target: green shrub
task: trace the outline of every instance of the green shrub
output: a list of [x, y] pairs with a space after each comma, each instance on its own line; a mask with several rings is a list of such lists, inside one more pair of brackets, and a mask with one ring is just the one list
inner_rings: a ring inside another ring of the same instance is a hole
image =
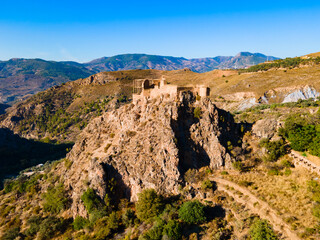
[[5, 181], [4, 186], [4, 192], [7, 193], [14, 191], [16, 191], [22, 194], [23, 193], [29, 192], [34, 193], [36, 192], [38, 185], [38, 180], [42, 178], [42, 175], [40, 174], [36, 174], [38, 175], [31, 176], [30, 178], [26, 176], [23, 176], [16, 179], [10, 180]]
[[270, 141], [267, 139], [262, 139], [260, 142], [260, 146], [266, 148], [268, 152], [268, 154], [266, 158], [267, 161], [276, 161], [282, 156], [286, 154], [286, 147], [285, 143], [282, 139], [278, 141]]
[[164, 222], [161, 220], [159, 220], [155, 222], [154, 226], [138, 238], [140, 239], [138, 240], [160, 240], [162, 239], [162, 235], [164, 227]]
[[288, 139], [292, 148], [297, 151], [304, 151], [308, 150], [311, 143], [312, 143], [313, 139], [316, 135], [315, 125], [307, 125], [306, 126], [300, 127], [298, 127], [288, 133]]
[[161, 196], [157, 195], [156, 191], [153, 189], [146, 189], [141, 192], [138, 196], [139, 196], [139, 198], [136, 204], [136, 210], [137, 216], [140, 220], [145, 221], [157, 216], [163, 211], [164, 205]]
[[319, 219], [320, 219], [320, 204], [318, 203], [313, 207], [312, 212], [313, 216], [314, 216]]
[[65, 157], [64, 162], [66, 169], [70, 169], [73, 163], [72, 161], [66, 158]]
[[95, 210], [99, 210], [99, 208], [103, 207], [102, 201], [100, 199], [96, 194], [94, 190], [91, 188], [89, 188], [82, 194], [81, 199], [83, 202], [85, 207], [89, 214], [95, 211]]
[[42, 222], [39, 228], [39, 239], [42, 240], [50, 239], [56, 235], [63, 233], [67, 226], [65, 221], [62, 219], [57, 218], [53, 216], [49, 216], [49, 217], [42, 221]]
[[287, 176], [291, 175], [292, 171], [288, 168], [286, 168], [284, 172], [284, 175]]
[[194, 201], [190, 201], [183, 203], [183, 204], [179, 210], [179, 218], [185, 222], [189, 224], [196, 224], [204, 222], [206, 220], [205, 211], [205, 206], [198, 201], [196, 200]]
[[131, 209], [127, 209], [123, 215], [122, 216], [122, 220], [123, 224], [127, 227], [133, 226], [134, 224], [134, 220], [135, 222], [136, 216], [134, 210]]
[[204, 180], [201, 185], [201, 188], [204, 190], [212, 190], [214, 186], [213, 182], [207, 179], [208, 180]]
[[194, 110], [194, 117], [200, 119], [202, 114], [201, 108], [200, 107], [196, 107]]
[[273, 176], [280, 175], [280, 173], [279, 169], [275, 168], [268, 170], [268, 175]]
[[241, 180], [241, 182], [240, 180], [238, 184], [241, 186], [248, 187], [252, 185], [254, 183], [249, 181], [243, 180]]
[[120, 220], [118, 215], [116, 212], [112, 212], [107, 218], [106, 216], [97, 220], [94, 226], [95, 238], [93, 239], [98, 240], [100, 240], [109, 239], [112, 233], [116, 232], [118, 229], [120, 225]]
[[63, 210], [64, 210], [69, 206], [70, 202], [70, 201], [67, 196], [63, 183], [59, 183], [57, 186], [53, 187], [49, 187], [46, 193], [43, 194], [43, 207], [45, 211], [56, 214]]
[[278, 240], [278, 238], [276, 234], [274, 232], [270, 224], [265, 220], [256, 219], [250, 229], [250, 239], [255, 240]]
[[73, 224], [74, 231], [75, 230], [77, 231], [82, 229], [89, 224], [89, 220], [80, 216], [78, 216], [74, 219]]
[[20, 227], [12, 227], [6, 230], [1, 238], [1, 240], [12, 240], [16, 239], [19, 235], [20, 229]]
[[177, 240], [181, 239], [182, 235], [182, 229], [179, 222], [175, 220], [170, 220], [164, 227], [163, 232], [163, 236], [167, 236], [168, 238], [173, 240]]
[[42, 217], [38, 216], [32, 216], [28, 219], [27, 224], [30, 227], [25, 231], [25, 235], [29, 236], [33, 236], [37, 234], [37, 233], [40, 229], [40, 224], [41, 224], [43, 220]]
[[236, 161], [232, 163], [233, 168], [241, 172], [242, 171], [244, 170], [244, 167], [242, 162], [240, 161]]
[[294, 167], [293, 163], [290, 161], [286, 159], [283, 159], [281, 162], [281, 166], [285, 167], [286, 168], [290, 168]]

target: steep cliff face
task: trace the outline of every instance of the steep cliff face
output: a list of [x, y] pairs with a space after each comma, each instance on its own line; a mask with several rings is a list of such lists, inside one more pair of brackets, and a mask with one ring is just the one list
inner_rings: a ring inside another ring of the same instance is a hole
[[[227, 142], [235, 140], [235, 127], [232, 117], [225, 112], [218, 109], [207, 99], [196, 102], [193, 96], [189, 93], [183, 93], [178, 101], [170, 102], [163, 98], [155, 99], [148, 102], [126, 105], [116, 110], [106, 113], [95, 119], [84, 129], [67, 158], [73, 162], [71, 168], [62, 170], [66, 185], [71, 190], [73, 201], [72, 209], [73, 215], [85, 215], [86, 213], [80, 198], [87, 187], [93, 188], [102, 199], [109, 193], [110, 182], [116, 180], [117, 185], [115, 192], [118, 198], [125, 197], [129, 198], [133, 201], [137, 200], [137, 194], [146, 188], [153, 188], [165, 195], [178, 193], [179, 184], [183, 184], [183, 174], [190, 168], [197, 168], [208, 165], [212, 168], [229, 167], [232, 160], [225, 147]], [[194, 109], [198, 110], [200, 119], [194, 116]]]

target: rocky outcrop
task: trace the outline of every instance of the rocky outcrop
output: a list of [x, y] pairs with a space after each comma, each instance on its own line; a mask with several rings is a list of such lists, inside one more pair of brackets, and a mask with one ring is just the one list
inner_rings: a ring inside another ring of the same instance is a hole
[[307, 85], [303, 86], [285, 87], [276, 88], [266, 91], [262, 96], [258, 96], [258, 98], [254, 92], [238, 92], [233, 94], [229, 94], [223, 95], [223, 98], [228, 101], [227, 104], [221, 105], [225, 109], [230, 110], [243, 111], [249, 108], [256, 106], [260, 104], [285, 103], [292, 102], [296, 102], [300, 100], [314, 99], [320, 96], [320, 93], [312, 86]]
[[254, 135], [261, 139], [264, 138], [270, 139], [275, 136], [276, 132], [277, 134], [277, 129], [279, 124], [276, 118], [267, 118], [265, 119], [258, 120], [253, 126], [252, 129], [253, 136]]
[[[179, 185], [183, 183], [183, 173], [190, 168], [198, 168], [204, 166], [210, 166], [211, 168], [230, 167], [232, 160], [226, 148], [227, 142], [236, 142], [235, 127], [232, 116], [219, 109], [207, 99], [195, 102], [194, 98], [191, 94], [183, 93], [178, 101], [169, 102], [162, 98], [154, 99], [150, 101], [140, 101], [136, 105], [132, 104], [126, 105], [116, 110], [109, 112], [95, 119], [84, 129], [67, 158], [73, 162], [71, 168], [62, 173], [65, 179], [65, 185], [71, 190], [73, 202], [72, 209], [73, 214], [85, 215], [86, 213], [80, 199], [87, 186], [93, 188], [102, 200], [109, 190], [108, 186], [111, 179], [115, 179], [117, 183], [116, 192], [119, 198], [126, 197], [133, 201], [137, 200], [137, 194], [146, 188], [153, 188], [164, 195], [173, 194], [178, 194]], [[195, 108], [202, 110], [200, 119], [195, 117], [193, 112]]]
[[305, 100], [311, 98], [315, 98], [320, 96], [319, 92], [314, 89], [314, 88], [309, 86], [305, 86], [305, 87], [298, 89], [294, 91], [289, 94], [284, 98], [283, 103], [290, 102], [295, 102], [301, 99], [301, 100]]

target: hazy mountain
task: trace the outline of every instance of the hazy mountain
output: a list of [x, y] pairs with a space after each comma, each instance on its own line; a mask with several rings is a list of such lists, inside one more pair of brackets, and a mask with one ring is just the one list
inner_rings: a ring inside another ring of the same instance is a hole
[[275, 60], [279, 58], [268, 56], [258, 53], [241, 52], [235, 56], [219, 56], [212, 58], [201, 58], [189, 59], [178, 57], [163, 56], [140, 54], [127, 54], [100, 58], [84, 64], [88, 69], [96, 72], [107, 71], [129, 70], [132, 69], [147, 69], [170, 70], [174, 70], [186, 68], [190, 68], [192, 71], [199, 72], [205, 72], [217, 69], [224, 69], [229, 68], [233, 69], [244, 68], [264, 62], [268, 60]]
[[242, 52], [234, 57], [228, 56], [220, 56], [212, 58], [208, 58], [188, 59], [180, 57], [161, 56], [141, 54], [127, 54], [100, 58], [84, 64], [70, 61], [57, 62], [53, 61], [47, 61], [40, 59], [13, 59], [6, 61], [0, 61], [0, 103], [9, 103], [59, 84], [81, 78], [85, 78], [95, 73], [106, 71], [113, 71], [137, 69], [177, 70], [179, 69], [188, 68], [195, 72], [205, 72], [217, 69], [231, 69], [244, 68], [270, 60], [275, 60], [277, 58], [257, 53]]

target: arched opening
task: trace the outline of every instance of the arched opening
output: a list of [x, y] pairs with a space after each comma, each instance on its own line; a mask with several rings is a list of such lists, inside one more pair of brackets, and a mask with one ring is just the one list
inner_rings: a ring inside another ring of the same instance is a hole
[[149, 89], [150, 88], [150, 84], [149, 80], [145, 80], [143, 83], [143, 89]]

